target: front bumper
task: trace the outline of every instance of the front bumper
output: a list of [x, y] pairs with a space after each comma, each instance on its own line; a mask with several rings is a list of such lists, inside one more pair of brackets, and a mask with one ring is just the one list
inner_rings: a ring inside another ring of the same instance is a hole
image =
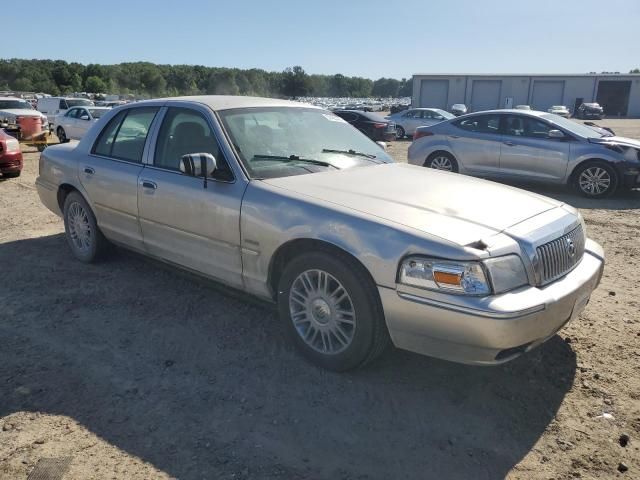
[[543, 343], [580, 314], [588, 302], [592, 292], [600, 282], [604, 266], [604, 254], [602, 248], [595, 242], [588, 240], [584, 257], [575, 269], [560, 279], [543, 287], [528, 286], [503, 294], [484, 298], [453, 296], [430, 296], [428, 291], [421, 291], [419, 295], [405, 290], [378, 287], [389, 331], [393, 342], [397, 347], [422, 354], [462, 363], [481, 365], [499, 364], [511, 360]]
[[0, 157], [0, 173], [15, 173], [21, 171], [23, 167], [23, 158], [21, 152], [12, 152], [10, 153], [6, 153]]

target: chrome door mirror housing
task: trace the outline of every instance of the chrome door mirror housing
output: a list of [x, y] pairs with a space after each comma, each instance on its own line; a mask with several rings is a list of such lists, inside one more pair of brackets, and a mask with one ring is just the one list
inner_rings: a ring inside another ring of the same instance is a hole
[[180, 160], [180, 171], [187, 175], [195, 177], [212, 177], [217, 167], [217, 163], [215, 157], [209, 153], [190, 153], [182, 156]]
[[82, 120], [86, 120], [86, 121], [90, 120], [89, 116], [87, 115], [83, 115], [79, 118]]
[[382, 141], [376, 141], [376, 144], [381, 148], [386, 151], [387, 147], [387, 143]]
[[548, 137], [554, 139], [561, 139], [565, 138], [565, 137], [564, 133], [560, 130], [556, 129], [553, 129], [548, 132]]

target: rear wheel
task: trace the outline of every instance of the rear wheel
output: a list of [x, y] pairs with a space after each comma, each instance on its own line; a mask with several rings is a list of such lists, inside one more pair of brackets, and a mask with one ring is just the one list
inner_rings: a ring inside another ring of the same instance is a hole
[[62, 127], [58, 127], [56, 133], [57, 136], [60, 143], [66, 143], [68, 140], [66, 134], [66, 133]]
[[406, 133], [403, 127], [401, 126], [396, 126], [396, 138], [399, 139], [403, 139], [406, 135]]
[[458, 165], [456, 159], [452, 155], [447, 152], [441, 152], [435, 152], [428, 157], [424, 165], [426, 167], [434, 169], [447, 171], [454, 172], [458, 173]]
[[91, 263], [98, 260], [108, 251], [109, 245], [107, 240], [99, 229], [94, 215], [88, 204], [82, 196], [77, 192], [71, 192], [65, 199], [63, 211], [64, 213], [64, 223], [67, 242], [74, 256], [79, 260], [86, 263]]
[[618, 188], [618, 178], [616, 172], [611, 166], [604, 162], [598, 161], [594, 162], [589, 162], [578, 167], [573, 177], [575, 186], [582, 195], [592, 198], [602, 198], [610, 195]]
[[320, 367], [336, 371], [344, 371], [362, 366], [380, 355], [389, 343], [389, 338], [375, 287], [366, 273], [348, 257], [324, 252], [311, 252], [299, 256], [290, 261], [284, 270], [278, 286], [278, 303], [279, 315], [295, 345], [306, 358]]

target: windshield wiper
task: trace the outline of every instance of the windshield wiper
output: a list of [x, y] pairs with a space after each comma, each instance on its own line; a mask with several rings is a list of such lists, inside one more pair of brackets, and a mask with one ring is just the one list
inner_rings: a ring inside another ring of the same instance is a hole
[[347, 150], [329, 149], [323, 149], [322, 152], [325, 153], [338, 153], [356, 156], [361, 156], [369, 159], [373, 159], [377, 158], [376, 155], [364, 153], [365, 152], [359, 152], [352, 149]]
[[253, 159], [268, 159], [277, 160], [288, 163], [291, 162], [301, 162], [313, 164], [328, 167], [339, 168], [334, 165], [328, 162], [321, 161], [319, 160], [302, 158], [296, 155], [285, 156], [273, 155], [254, 155]]

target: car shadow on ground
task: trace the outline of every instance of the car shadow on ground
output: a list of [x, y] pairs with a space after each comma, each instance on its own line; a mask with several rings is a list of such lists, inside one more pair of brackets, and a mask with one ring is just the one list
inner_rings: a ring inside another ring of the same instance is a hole
[[256, 478], [501, 478], [532, 449], [555, 415], [574, 378], [577, 358], [569, 346], [557, 336], [535, 351], [506, 365], [490, 368], [464, 366], [394, 350], [365, 369], [345, 374], [328, 373], [305, 363], [284, 338], [272, 308], [221, 291], [119, 249], [105, 264], [85, 265], [72, 259], [61, 234], [0, 244], [3, 287], [0, 291], [0, 386], [0, 418], [18, 411], [36, 411], [72, 417], [108, 442], [179, 479], [218, 478], [227, 475]]

